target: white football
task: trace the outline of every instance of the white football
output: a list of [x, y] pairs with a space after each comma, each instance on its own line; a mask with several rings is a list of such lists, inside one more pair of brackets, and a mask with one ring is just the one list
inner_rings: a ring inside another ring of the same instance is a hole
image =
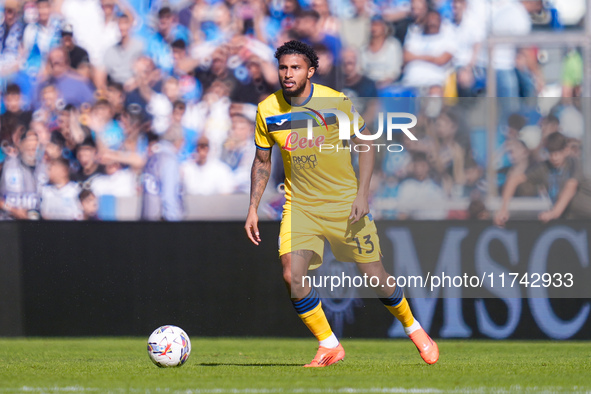
[[191, 343], [187, 334], [179, 327], [171, 325], [165, 325], [155, 330], [150, 336], [148, 340], [148, 353], [150, 358], [154, 364], [160, 367], [173, 367], [182, 366], [187, 360], [191, 351]]

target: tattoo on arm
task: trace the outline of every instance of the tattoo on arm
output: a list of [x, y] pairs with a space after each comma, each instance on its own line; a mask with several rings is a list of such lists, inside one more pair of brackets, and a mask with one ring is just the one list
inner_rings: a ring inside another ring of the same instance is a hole
[[271, 149], [265, 150], [257, 149], [251, 172], [251, 181], [250, 204], [251, 207], [257, 209], [270, 177], [271, 165]]

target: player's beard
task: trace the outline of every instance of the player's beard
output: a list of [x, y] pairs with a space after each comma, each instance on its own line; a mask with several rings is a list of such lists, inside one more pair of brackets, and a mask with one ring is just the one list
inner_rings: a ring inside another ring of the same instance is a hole
[[[290, 99], [296, 98], [301, 95], [304, 91], [306, 87], [307, 83], [305, 82], [295, 90], [286, 90], [282, 82], [282, 86], [284, 95], [286, 97], [292, 98]], [[297, 87], [297, 82], [296, 85]]]

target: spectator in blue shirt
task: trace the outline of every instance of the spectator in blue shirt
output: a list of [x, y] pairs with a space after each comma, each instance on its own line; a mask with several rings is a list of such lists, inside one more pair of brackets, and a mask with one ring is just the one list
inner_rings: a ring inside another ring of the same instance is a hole
[[188, 127], [184, 126], [182, 120], [185, 114], [186, 109], [186, 105], [182, 100], [177, 100], [173, 102], [172, 125], [176, 125], [176, 126], [181, 128], [183, 135], [184, 142], [179, 150], [178, 154], [181, 161], [187, 160], [195, 150], [197, 143], [199, 135], [198, 131]]
[[158, 30], [147, 43], [147, 53], [153, 60], [157, 67], [162, 69], [166, 73], [171, 74], [174, 62], [172, 50], [170, 44], [176, 40], [181, 39], [188, 43], [190, 42], [190, 33], [188, 29], [174, 21], [174, 16], [170, 7], [162, 7], [158, 13]]
[[180, 39], [174, 41], [171, 45], [173, 53], [174, 63], [174, 68], [172, 74], [179, 82], [180, 93], [183, 100], [188, 103], [193, 103], [198, 101], [201, 97], [202, 91], [202, 87], [199, 81], [195, 77], [194, 72], [197, 62], [193, 59], [187, 56], [186, 42]]
[[178, 221], [183, 219], [183, 208], [180, 193], [181, 184], [180, 179], [180, 164], [177, 153], [183, 140], [182, 131], [176, 126], [167, 131], [157, 143], [152, 143], [149, 149], [149, 157], [142, 175], [143, 196], [142, 201], [142, 220], [153, 220]]
[[16, 61], [19, 53], [19, 49], [22, 38], [24, 28], [18, 17], [19, 15], [19, 3], [15, 0], [6, 0], [4, 6], [3, 23], [0, 23], [0, 68], [1, 72], [0, 75], [14, 71], [18, 65]]
[[40, 83], [37, 90], [37, 107], [40, 107], [40, 93], [45, 86], [52, 84], [56, 86], [60, 98], [67, 104], [71, 104], [78, 107], [85, 103], [94, 103], [95, 99], [93, 90], [90, 86], [90, 83], [81, 76], [70, 71], [69, 57], [64, 48], [58, 47], [51, 50], [48, 57], [48, 63], [50, 67], [50, 75], [48, 79]]
[[50, 49], [60, 45], [61, 19], [59, 16], [52, 12], [51, 5], [48, 0], [38, 0], [36, 6], [38, 17], [37, 22], [28, 24], [23, 33], [23, 45], [24, 53], [27, 59], [27, 69], [31, 68], [38, 71], [48, 54]]
[[342, 46], [340, 39], [336, 36], [331, 35], [323, 32], [319, 23], [321, 17], [315, 10], [307, 10], [299, 13], [296, 18], [294, 29], [298, 39], [311, 45], [321, 43], [330, 50], [336, 63], [338, 63]]
[[105, 147], [109, 149], [117, 150], [121, 148], [125, 137], [123, 130], [119, 122], [114, 119], [111, 104], [105, 100], [99, 100], [93, 107], [89, 126], [91, 127], [93, 135], [101, 147]]

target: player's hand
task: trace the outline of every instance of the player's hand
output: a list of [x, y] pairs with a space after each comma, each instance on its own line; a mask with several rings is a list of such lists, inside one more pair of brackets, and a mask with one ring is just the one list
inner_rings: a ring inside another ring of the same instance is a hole
[[493, 220], [494, 224], [498, 226], [503, 227], [508, 220], [509, 218], [509, 214], [507, 210], [503, 208], [496, 212], [496, 213]]
[[363, 217], [369, 213], [369, 207], [367, 199], [359, 196], [357, 196], [353, 202], [349, 219], [352, 219], [351, 224], [355, 223], [362, 219]]
[[538, 215], [539, 220], [543, 222], [544, 223], [546, 223], [559, 217], [553, 210], [549, 210], [541, 213]]
[[245, 225], [245, 229], [248, 237], [255, 245], [259, 245], [261, 241], [258, 228], [258, 215], [256, 210], [249, 210]]

